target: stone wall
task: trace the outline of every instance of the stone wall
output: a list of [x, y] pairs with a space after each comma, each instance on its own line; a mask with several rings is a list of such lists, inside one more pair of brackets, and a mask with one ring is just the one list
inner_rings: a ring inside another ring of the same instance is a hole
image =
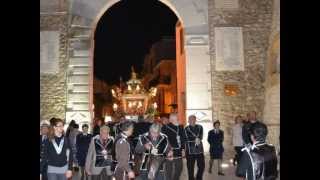
[[[249, 111], [255, 110], [258, 114], [258, 118], [261, 120], [264, 106], [265, 92], [264, 84], [265, 78], [265, 64], [267, 57], [267, 52], [272, 20], [272, 16], [273, 2], [269, 0], [239, 0], [239, 9], [230, 10], [216, 9], [214, 0], [209, 0], [209, 20], [210, 42], [210, 50], [212, 66], [212, 98], [214, 119], [220, 119], [222, 128], [225, 132], [225, 141], [224, 145], [226, 150], [225, 155], [226, 158], [230, 158], [233, 154], [231, 134], [231, 129], [234, 122], [234, 117], [239, 114], [245, 115]], [[215, 71], [215, 39], [214, 28], [216, 27], [242, 27], [243, 37], [244, 59], [245, 71]], [[224, 96], [224, 85], [230, 83], [238, 85], [240, 92], [235, 96]]]
[[63, 13], [55, 14], [47, 13], [49, 14], [40, 14], [40, 31], [59, 31], [60, 35], [59, 44], [59, 72], [56, 74], [41, 74], [40, 77], [40, 120], [49, 119], [52, 117], [58, 117], [63, 119], [65, 118], [66, 98], [66, 80], [67, 82], [66, 71], [68, 66], [67, 55], [67, 15]]
[[268, 142], [277, 146], [278, 148], [280, 141], [279, 143], [280, 131], [280, 68], [279, 70], [280, 62], [280, 0], [274, 0], [274, 2], [272, 28], [269, 40], [269, 44], [268, 55], [266, 70], [266, 80], [265, 84], [266, 88], [265, 98], [264, 117], [264, 121], [268, 126], [269, 129]]

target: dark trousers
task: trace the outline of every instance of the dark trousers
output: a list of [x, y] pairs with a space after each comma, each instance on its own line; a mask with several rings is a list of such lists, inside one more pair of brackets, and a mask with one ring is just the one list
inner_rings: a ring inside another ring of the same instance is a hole
[[46, 164], [43, 168], [42, 173], [41, 171], [42, 176], [42, 180], [48, 180], [47, 171], [47, 166]]
[[179, 180], [182, 172], [183, 167], [183, 163], [182, 158], [178, 158], [180, 159], [175, 159], [171, 161], [169, 160], [168, 159], [165, 163], [166, 175], [166, 179], [169, 180]]
[[66, 174], [60, 174], [52, 173], [48, 173], [48, 180], [67, 180], [66, 176], [64, 175]]
[[91, 180], [111, 180], [112, 178], [112, 177], [107, 175], [106, 170], [105, 168], [104, 168], [99, 175], [93, 175], [91, 176]]
[[237, 161], [237, 164], [239, 164], [241, 157], [242, 153], [241, 148], [242, 150], [243, 146], [235, 146], [234, 148], [236, 153], [234, 159], [236, 163]]
[[[202, 180], [205, 167], [205, 165], [204, 154], [197, 154], [195, 155], [187, 155], [187, 162], [188, 174], [189, 180]], [[197, 177], [194, 177], [195, 161], [197, 161], [197, 165], [198, 169], [196, 176]]]
[[88, 180], [88, 176], [85, 170], [85, 167], [80, 167], [80, 169], [81, 175], [80, 180]]
[[[140, 180], [148, 180], [148, 171], [140, 171], [139, 176], [135, 179]], [[162, 171], [158, 172], [154, 180], [165, 180], [165, 178], [164, 172], [160, 172]], [[167, 178], [166, 178], [167, 180], [171, 180]]]
[[115, 179], [118, 180], [129, 180], [128, 176], [125, 171], [125, 170], [118, 168], [117, 167], [114, 173]]

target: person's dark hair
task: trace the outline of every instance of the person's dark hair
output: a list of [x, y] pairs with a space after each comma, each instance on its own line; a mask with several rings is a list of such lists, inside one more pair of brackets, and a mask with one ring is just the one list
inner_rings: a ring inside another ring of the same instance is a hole
[[120, 124], [120, 130], [123, 131], [127, 131], [131, 126], [132, 128], [134, 124], [132, 124], [134, 123], [128, 120], [125, 121]]
[[214, 122], [214, 127], [217, 123], [218, 124], [220, 125], [220, 121], [218, 120]]
[[79, 128], [79, 124], [75, 124], [74, 123], [73, 128], [78, 129]]
[[250, 135], [254, 135], [252, 136], [254, 137], [256, 141], [263, 142], [265, 142], [268, 132], [267, 126], [265, 124], [261, 123], [254, 123], [256, 124], [252, 124], [250, 130]]
[[56, 118], [54, 117], [52, 117], [49, 121], [49, 122], [52, 127], [55, 123]]
[[83, 123], [82, 128], [86, 127], [89, 128], [88, 124], [84, 124]]
[[66, 136], [69, 137], [71, 130], [72, 129], [73, 129], [75, 124], [76, 124], [75, 120], [71, 120], [68, 127], [66, 132]]
[[76, 124], [75, 120], [71, 120], [69, 124], [69, 126], [72, 126]]

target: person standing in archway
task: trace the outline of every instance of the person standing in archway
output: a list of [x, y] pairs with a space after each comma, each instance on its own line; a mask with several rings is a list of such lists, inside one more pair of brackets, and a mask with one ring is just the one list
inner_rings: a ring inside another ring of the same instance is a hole
[[210, 145], [210, 152], [209, 171], [210, 175], [212, 172], [212, 167], [215, 159], [218, 160], [218, 175], [224, 175], [224, 173], [222, 173], [222, 167], [221, 167], [224, 149], [223, 145], [224, 137], [224, 133], [220, 128], [220, 124], [219, 120], [218, 120], [214, 122], [214, 129], [209, 131], [208, 134], [208, 142]]
[[97, 118], [95, 122], [95, 124], [93, 128], [93, 136], [99, 135], [100, 133], [100, 127], [104, 124], [102, 119], [101, 118]]
[[41, 126], [40, 143], [40, 167], [44, 167], [41, 169], [40, 170], [42, 178], [42, 180], [46, 180], [48, 179], [47, 176], [47, 164], [43, 161], [42, 160], [43, 155], [44, 153], [44, 149], [45, 143], [48, 137], [49, 129], [49, 124], [43, 123]]
[[[190, 115], [188, 121], [189, 119], [189, 125], [185, 128], [186, 140], [186, 154], [187, 164], [188, 174], [189, 180], [202, 180], [205, 167], [204, 152], [202, 141], [203, 137], [203, 128], [200, 124], [196, 124], [196, 116], [194, 115]], [[195, 162], [197, 162], [198, 172], [197, 170], [196, 179], [194, 176], [194, 170]]]
[[163, 133], [168, 136], [168, 139], [172, 149], [173, 153], [173, 160], [170, 160], [166, 161], [166, 176], [168, 179], [179, 180], [182, 172], [183, 167], [183, 163], [182, 158], [186, 157], [185, 156], [185, 136], [184, 129], [182, 125], [179, 125], [178, 117], [176, 113], [171, 113], [169, 117], [169, 123], [163, 126], [162, 129], [162, 133]]
[[272, 180], [276, 180], [278, 175], [277, 166], [277, 159], [276, 150], [274, 146], [266, 143], [266, 139], [268, 132], [267, 126], [262, 123], [255, 123], [254, 125], [253, 123], [249, 132], [250, 137], [253, 143], [250, 147], [246, 147], [242, 150], [244, 151], [239, 164], [236, 170], [236, 176], [244, 178], [247, 180], [266, 180], [264, 179]]
[[93, 135], [88, 133], [88, 128], [89, 128], [88, 124], [83, 124], [82, 127], [82, 133], [78, 134], [76, 138], [77, 157], [80, 168], [81, 176], [80, 180], [88, 179], [88, 176], [85, 170], [86, 156], [87, 158], [88, 149]]
[[249, 121], [245, 124], [243, 126], [242, 133], [243, 139], [245, 146], [249, 146], [253, 143], [250, 136], [250, 133], [252, 125], [257, 124], [265, 124], [261, 122], [257, 119], [257, 113], [254, 111], [253, 111], [248, 114], [250, 116], [248, 117]]
[[128, 137], [132, 136], [133, 130], [133, 124], [132, 122], [127, 120], [121, 123], [120, 128], [121, 131], [115, 141], [114, 154], [116, 165], [114, 175], [116, 180], [127, 180], [135, 178], [135, 174], [133, 170], [133, 164], [132, 166], [133, 161], [133, 157], [130, 142], [128, 141]]
[[86, 172], [90, 175], [92, 180], [101, 180], [99, 179], [111, 180], [112, 174], [112, 169], [111, 167], [113, 162], [112, 159], [112, 149], [114, 144], [114, 140], [113, 137], [109, 136], [110, 128], [104, 125], [99, 128], [100, 129], [100, 133], [91, 139], [90, 146], [89, 145], [88, 153], [86, 157], [86, 161], [85, 166]]
[[233, 127], [232, 128], [232, 140], [235, 151], [235, 156], [233, 160], [233, 165], [239, 164], [239, 162], [241, 155], [241, 150], [243, 147], [242, 130], [242, 121], [241, 123], [242, 117], [240, 115], [235, 118], [235, 123]]
[[48, 180], [67, 180], [67, 178], [71, 178], [72, 174], [73, 156], [71, 148], [67, 138], [65, 137], [64, 132], [64, 122], [60, 119], [54, 119], [56, 121], [52, 122], [53, 127], [50, 127], [54, 129], [48, 132], [50, 132], [47, 140], [46, 140], [44, 148], [43, 161], [47, 163], [48, 167], [47, 173], [48, 177]]

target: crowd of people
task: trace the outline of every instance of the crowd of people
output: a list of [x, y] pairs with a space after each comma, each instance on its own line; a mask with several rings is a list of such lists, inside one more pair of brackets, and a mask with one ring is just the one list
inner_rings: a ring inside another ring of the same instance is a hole
[[[86, 123], [82, 125], [82, 131], [79, 131], [79, 126], [75, 121], [71, 121], [65, 133], [64, 132], [64, 121], [56, 118], [52, 118], [49, 124], [44, 123], [41, 125], [40, 146], [40, 179], [45, 180], [65, 180], [70, 179], [75, 171], [81, 172], [81, 180], [87, 179], [90, 175], [92, 180], [110, 180], [114, 178], [117, 180], [132, 179], [149, 180], [179, 180], [183, 169], [183, 158], [186, 158], [188, 175], [189, 180], [202, 180], [205, 169], [205, 160], [203, 144], [203, 127], [197, 123], [197, 118], [193, 115], [188, 116], [188, 125], [185, 127], [179, 123], [178, 117], [176, 113], [171, 113], [169, 117], [161, 117], [161, 123], [142, 118], [139, 118], [138, 122], [127, 120], [123, 117], [116, 123], [112, 122], [106, 123], [101, 119], [96, 120], [96, 124], [93, 128], [92, 134], [88, 133], [89, 127]], [[249, 112], [246, 118], [239, 116], [235, 117], [235, 124], [232, 130], [233, 134], [232, 138], [235, 151], [235, 155], [233, 163], [236, 167], [235, 175], [242, 178], [250, 180], [258, 180], [262, 179], [275, 180], [277, 177], [277, 159], [275, 147], [266, 143], [266, 138], [268, 131], [266, 125], [256, 119], [256, 112]], [[215, 159], [218, 163], [218, 175], [224, 176], [221, 166], [222, 162], [224, 149], [223, 145], [224, 137], [224, 131], [220, 129], [220, 123], [218, 120], [213, 123], [213, 129], [209, 131], [207, 140], [210, 145], [210, 155], [208, 172], [212, 174], [212, 169]], [[197, 165], [197, 171], [195, 175], [195, 165]]]

